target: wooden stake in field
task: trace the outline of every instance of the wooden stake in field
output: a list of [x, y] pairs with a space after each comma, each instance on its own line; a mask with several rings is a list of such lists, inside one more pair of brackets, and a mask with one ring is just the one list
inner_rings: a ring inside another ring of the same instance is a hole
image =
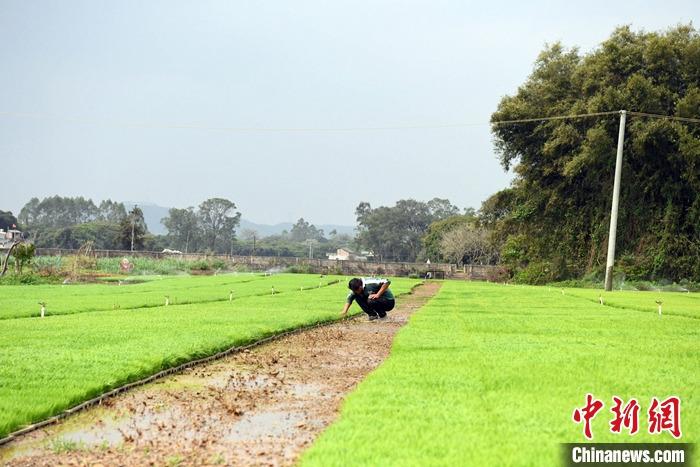
[[44, 302], [39, 302], [40, 306], [41, 306], [40, 311], [40, 317], [43, 318], [45, 317], [46, 305], [46, 303]]
[[658, 306], [658, 314], [660, 318], [662, 315], [662, 301], [658, 300], [655, 301], [655, 302]]

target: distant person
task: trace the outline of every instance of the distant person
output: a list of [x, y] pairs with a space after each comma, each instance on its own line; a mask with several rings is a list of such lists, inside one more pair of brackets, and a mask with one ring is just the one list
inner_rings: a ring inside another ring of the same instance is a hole
[[349, 283], [348, 287], [351, 291], [347, 298], [342, 314], [345, 317], [354, 300], [368, 316], [369, 321], [386, 318], [387, 312], [393, 309], [395, 305], [395, 300], [393, 294], [389, 288], [391, 283], [389, 279], [371, 278], [353, 278]]

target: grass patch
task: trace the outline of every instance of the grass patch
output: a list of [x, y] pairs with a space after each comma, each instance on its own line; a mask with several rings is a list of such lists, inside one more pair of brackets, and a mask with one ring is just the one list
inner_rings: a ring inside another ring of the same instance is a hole
[[59, 454], [78, 451], [86, 449], [86, 445], [81, 442], [61, 438], [51, 441], [50, 445], [50, 449], [54, 454]]
[[[600, 305], [548, 287], [512, 286], [456, 282], [446, 282], [439, 294], [409, 320], [409, 324], [398, 333], [389, 359], [366, 379], [346, 400], [339, 420], [327, 430], [301, 459], [301, 465], [559, 465], [561, 442], [583, 442], [582, 426], [571, 422], [572, 409], [583, 405], [586, 392], [591, 392], [607, 405], [593, 421], [594, 442], [675, 442], [667, 432], [656, 436], [646, 434], [647, 422], [645, 416], [651, 397], [681, 396], [682, 405], [683, 442], [697, 442], [700, 434], [700, 327], [697, 320], [671, 314], [659, 320], [655, 314]], [[609, 429], [611, 396], [636, 397], [642, 406], [639, 432], [636, 436], [610, 434]]]
[[8, 286], [0, 288], [0, 319], [38, 316], [40, 311], [39, 302], [45, 302], [48, 315], [72, 314], [98, 311], [165, 306], [166, 297], [170, 305], [228, 301], [233, 290], [233, 299], [252, 296], [271, 294], [273, 286], [276, 293], [282, 293], [325, 286], [341, 277], [320, 277], [316, 275], [297, 276], [288, 274], [269, 276], [246, 274], [225, 274], [216, 276], [143, 276], [144, 282], [129, 285], [127, 280], [121, 286], [112, 281], [108, 284], [84, 284], [25, 286]]
[[694, 293], [665, 292], [660, 290], [648, 291], [621, 291], [605, 292], [600, 290], [582, 289], [564, 289], [564, 293], [599, 304], [602, 296], [604, 305], [615, 308], [633, 310], [658, 314], [658, 301], [662, 302], [662, 315], [672, 315], [700, 319], [700, 294]]

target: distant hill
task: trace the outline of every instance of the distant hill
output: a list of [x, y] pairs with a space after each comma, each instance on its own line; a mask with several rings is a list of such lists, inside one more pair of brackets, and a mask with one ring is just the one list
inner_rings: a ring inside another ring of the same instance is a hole
[[[157, 205], [152, 203], [125, 201], [124, 204], [128, 212], [136, 204], [142, 209], [149, 232], [159, 235], [166, 234], [168, 230], [160, 223], [161, 219], [168, 216], [168, 212], [170, 208]], [[259, 224], [242, 218], [238, 230], [239, 234], [244, 229], [249, 229], [257, 231], [262, 237], [273, 235], [280, 234], [285, 230], [289, 231], [293, 227], [293, 222], [285, 222], [272, 225], [266, 224]], [[354, 227], [345, 225], [325, 224], [315, 226], [323, 230], [326, 235], [334, 229], [340, 234], [354, 235]]]

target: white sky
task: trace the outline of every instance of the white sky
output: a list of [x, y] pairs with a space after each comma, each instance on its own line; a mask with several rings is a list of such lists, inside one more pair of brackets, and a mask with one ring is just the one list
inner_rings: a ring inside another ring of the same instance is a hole
[[488, 121], [502, 96], [514, 93], [531, 71], [533, 61], [546, 42], [560, 41], [590, 51], [619, 24], [655, 31], [700, 17], [700, 1], [481, 2], [459, 1], [147, 1], [0, 1], [0, 209], [17, 211], [33, 196], [64, 195], [144, 201], [184, 208], [216, 195], [235, 201], [245, 218], [267, 224], [304, 218], [314, 223], [354, 224], [354, 207], [362, 200], [376, 206], [409, 197], [426, 200], [436, 196], [449, 198], [454, 204], [478, 208], [482, 200], [508, 184], [510, 177], [498, 166], [487, 125], [459, 128], [348, 132], [236, 132], [217, 130], [163, 128], [174, 124], [213, 127], [363, 127]]

